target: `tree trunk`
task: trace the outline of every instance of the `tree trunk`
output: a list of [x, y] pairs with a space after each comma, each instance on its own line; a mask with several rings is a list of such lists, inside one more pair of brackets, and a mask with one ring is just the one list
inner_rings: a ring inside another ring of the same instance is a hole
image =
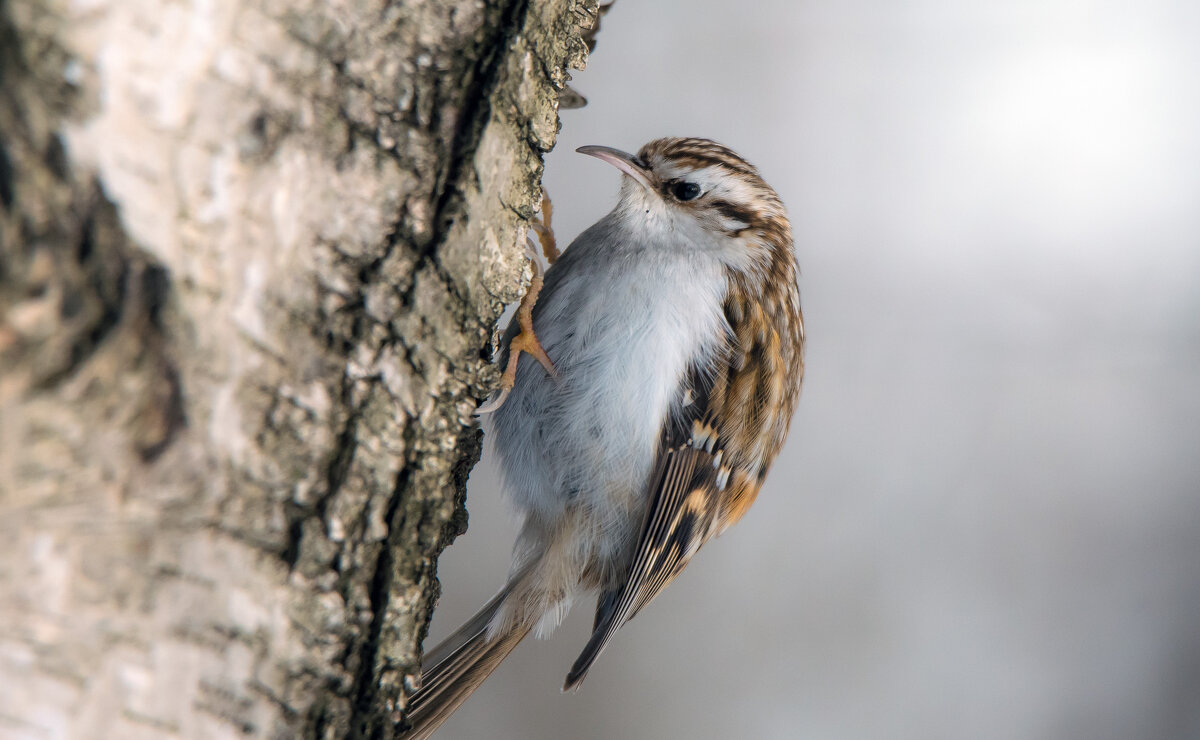
[[389, 1], [0, 0], [0, 735], [7, 737], [386, 737], [419, 670], [420, 646], [437, 592], [435, 559], [465, 524], [464, 483], [481, 445], [472, 411], [497, 377], [487, 360], [495, 320], [528, 282], [523, 236], [540, 196], [541, 155], [555, 143], [558, 91], [587, 54], [579, 31], [595, 16], [594, 0]]

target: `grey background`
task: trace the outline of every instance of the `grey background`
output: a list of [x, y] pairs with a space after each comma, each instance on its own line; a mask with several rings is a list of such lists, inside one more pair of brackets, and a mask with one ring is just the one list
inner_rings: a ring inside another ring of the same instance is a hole
[[[580, 604], [550, 642], [527, 641], [443, 729], [446, 738], [1200, 738], [1200, 4], [1193, 2], [757, 2], [620, 0], [605, 21], [591, 69], [575, 77], [590, 106], [564, 113], [560, 146], [548, 159], [546, 182], [557, 206], [556, 230], [563, 244], [613, 206], [617, 172], [572, 150], [586, 143], [631, 149], [661, 135], [702, 135], [727, 143], [756, 164], [789, 204], [796, 233], [809, 340], [808, 375], [791, 437], [755, 507], [743, 522], [703, 550], [683, 576], [619, 635], [577, 695], [560, 695], [559, 686], [589, 631], [592, 603]], [[515, 529], [486, 460], [471, 476], [471, 531], [441, 559], [444, 592], [429, 645], [470, 614], [502, 584]]]

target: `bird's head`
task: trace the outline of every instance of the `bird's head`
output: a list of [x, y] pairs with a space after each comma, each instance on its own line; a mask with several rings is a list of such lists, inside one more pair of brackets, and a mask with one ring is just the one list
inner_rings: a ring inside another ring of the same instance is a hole
[[711, 251], [732, 268], [745, 272], [765, 268], [777, 250], [792, 250], [791, 228], [783, 205], [775, 191], [762, 179], [757, 169], [727, 147], [710, 140], [698, 138], [664, 138], [649, 142], [634, 155], [605, 146], [584, 146], [576, 151], [602, 159], [618, 168], [624, 175], [617, 213], [632, 227], [646, 230], [652, 240], [673, 244], [678, 248]]

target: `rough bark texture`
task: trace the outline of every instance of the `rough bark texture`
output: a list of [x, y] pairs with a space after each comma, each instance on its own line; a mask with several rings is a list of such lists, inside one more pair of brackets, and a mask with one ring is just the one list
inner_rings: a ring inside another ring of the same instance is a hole
[[580, 32], [595, 8], [588, 0], [287, 1], [0, 0], [0, 735], [7, 737], [375, 737], [388, 735], [419, 662], [420, 646], [436, 595], [435, 558], [464, 525], [463, 485], [481, 444], [471, 413], [497, 375], [487, 361], [494, 322], [527, 282], [524, 231], [540, 195], [541, 154], [553, 145], [564, 69], [585, 61]]

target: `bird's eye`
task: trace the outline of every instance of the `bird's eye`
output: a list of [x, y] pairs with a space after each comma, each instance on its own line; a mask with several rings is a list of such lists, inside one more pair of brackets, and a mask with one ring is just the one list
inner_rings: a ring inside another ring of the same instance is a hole
[[671, 191], [673, 196], [680, 201], [689, 201], [698, 197], [701, 193], [701, 189], [699, 185], [693, 182], [683, 181], [677, 181], [671, 185]]

